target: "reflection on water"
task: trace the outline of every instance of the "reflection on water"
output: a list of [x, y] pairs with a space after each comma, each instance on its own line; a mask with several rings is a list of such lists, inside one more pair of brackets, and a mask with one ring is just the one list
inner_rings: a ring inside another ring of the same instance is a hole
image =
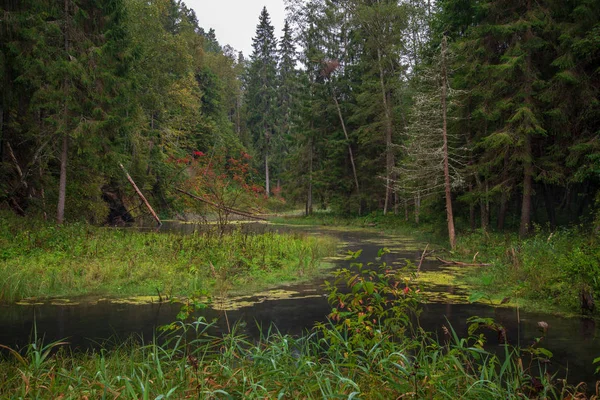
[[[84, 349], [110, 338], [114, 340], [122, 339], [132, 334], [140, 335], [147, 340], [153, 337], [156, 327], [172, 323], [181, 305], [168, 303], [136, 305], [132, 304], [115, 304], [108, 301], [73, 305], [59, 305], [45, 304], [30, 306], [8, 305], [0, 306], [0, 344], [16, 347], [21, 347], [29, 343], [35, 322], [39, 336], [44, 336], [46, 342], [67, 338], [73, 348]], [[449, 322], [460, 336], [467, 336], [467, 319], [472, 316], [491, 317], [507, 328], [509, 344], [527, 346], [539, 335], [538, 321], [546, 321], [549, 325], [548, 335], [540, 345], [555, 353], [552, 359], [554, 365], [569, 369], [569, 382], [585, 381], [590, 385], [595, 381], [593, 359], [600, 355], [600, 344], [598, 328], [593, 320], [578, 318], [563, 318], [540, 313], [520, 313], [520, 319], [515, 308], [494, 308], [481, 304], [452, 304], [430, 303], [423, 306], [420, 322], [425, 330], [435, 332], [442, 338], [442, 326]], [[250, 305], [226, 312], [230, 321], [246, 321], [246, 333], [252, 337], [258, 337], [258, 326], [268, 327], [274, 323], [281, 333], [300, 334], [313, 326], [316, 321], [324, 321], [330, 309], [324, 296], [319, 282], [311, 282], [284, 288], [292, 294], [290, 298], [278, 299], [249, 297], [244, 300]], [[363, 253], [357, 261], [362, 262], [372, 261], [381, 247], [392, 248], [392, 253], [384, 256], [384, 262], [393, 263], [400, 257], [418, 261], [421, 254], [420, 245], [411, 241], [372, 232], [309, 228], [259, 224], [244, 224], [242, 228], [255, 232], [262, 229], [281, 232], [302, 231], [314, 234], [331, 234], [337, 236], [351, 250], [363, 249]], [[165, 225], [167, 230], [188, 234], [198, 230], [192, 224]], [[201, 312], [209, 321], [218, 317], [221, 330], [224, 326], [222, 311], [208, 309]], [[499, 347], [497, 336], [492, 333], [487, 335], [491, 348]], [[422, 271], [438, 268], [435, 262], [425, 261]], [[456, 290], [456, 288], [438, 285], [437, 290]]]
[[[0, 343], [19, 348], [29, 343], [34, 321], [40, 336], [44, 334], [45, 342], [67, 338], [73, 348], [86, 349], [109, 338], [124, 338], [133, 333], [140, 335], [147, 340], [151, 339], [157, 327], [168, 324], [174, 320], [180, 306], [170, 303], [138, 305], [126, 304], [117, 305], [102, 301], [94, 305], [59, 306], [50, 304], [33, 306], [4, 306], [0, 308], [0, 323], [3, 328], [0, 332]], [[553, 364], [568, 369], [570, 381], [585, 381], [591, 384], [594, 380], [592, 361], [600, 352], [600, 342], [598, 338], [598, 329], [594, 321], [576, 318], [562, 318], [540, 313], [520, 313], [520, 323], [515, 309], [495, 308], [479, 304], [430, 304], [423, 305], [420, 323], [425, 330], [435, 332], [443, 339], [442, 326], [450, 323], [460, 336], [467, 336], [467, 319], [474, 315], [493, 318], [507, 328], [509, 344], [527, 346], [541, 335], [536, 323], [543, 320], [549, 324], [548, 335], [540, 345], [554, 352]], [[297, 299], [269, 300], [228, 312], [229, 321], [244, 321], [246, 325], [245, 332], [251, 337], [259, 337], [259, 326], [268, 327], [272, 323], [283, 333], [300, 335], [317, 321], [324, 321], [330, 309], [324, 296]], [[205, 309], [202, 313], [209, 321], [218, 317], [220, 329], [225, 329], [223, 312]], [[497, 335], [490, 332], [487, 336], [492, 349], [498, 345]]]

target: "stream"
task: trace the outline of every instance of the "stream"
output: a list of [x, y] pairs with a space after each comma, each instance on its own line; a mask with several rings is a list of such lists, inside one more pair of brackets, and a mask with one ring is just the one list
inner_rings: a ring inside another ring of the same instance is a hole
[[[540, 345], [553, 353], [552, 364], [559, 372], [559, 378], [567, 377], [570, 383], [586, 382], [591, 390], [595, 384], [593, 360], [600, 355], [599, 329], [594, 320], [583, 318], [567, 318], [541, 313], [518, 312], [517, 308], [500, 308], [480, 303], [468, 304], [465, 290], [439, 278], [445, 274], [437, 274], [435, 279], [425, 281], [426, 291], [432, 294], [424, 305], [419, 322], [424, 329], [442, 336], [442, 326], [451, 324], [460, 337], [467, 337], [467, 318], [474, 316], [493, 318], [505, 327], [510, 344], [526, 346], [541, 334], [537, 325], [540, 320], [549, 324], [548, 334]], [[35, 325], [38, 337], [43, 337], [46, 343], [66, 338], [72, 348], [86, 349], [107, 341], [117, 343], [134, 334], [150, 340], [158, 327], [173, 322], [180, 309], [180, 304], [167, 302], [144, 304], [121, 303], [103, 299], [75, 299], [69, 304], [47, 302], [33, 305], [0, 305], [0, 343], [17, 349], [30, 343]], [[219, 324], [223, 329], [223, 311], [217, 308], [226, 308], [229, 321], [245, 321], [245, 334], [251, 337], [258, 337], [260, 325], [266, 328], [272, 323], [283, 333], [299, 335], [312, 327], [316, 321], [324, 321], [330, 309], [323, 291], [322, 278], [311, 282], [291, 285], [249, 296], [244, 296], [228, 300], [228, 306], [205, 309], [200, 313], [209, 321], [219, 317]], [[244, 224], [242, 229], [257, 232], [272, 230], [283, 232], [303, 232], [316, 235], [332, 235], [339, 239], [346, 250], [364, 250], [356, 261], [366, 263], [374, 260], [380, 248], [387, 247], [391, 251], [381, 259], [391, 265], [403, 265], [407, 259], [418, 265], [423, 245], [411, 239], [370, 231], [260, 224]], [[160, 228], [185, 234], [199, 229], [196, 225], [172, 223]], [[426, 259], [421, 268], [422, 277], [427, 277], [429, 272], [445, 272], [439, 262]], [[489, 332], [487, 346], [501, 348], [496, 334]], [[335, 268], [349, 266], [349, 261], [335, 259]]]

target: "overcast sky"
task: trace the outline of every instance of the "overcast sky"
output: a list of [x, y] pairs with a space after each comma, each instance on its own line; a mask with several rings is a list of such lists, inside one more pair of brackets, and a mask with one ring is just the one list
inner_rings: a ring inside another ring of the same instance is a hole
[[262, 8], [266, 6], [271, 18], [271, 22], [275, 29], [275, 34], [278, 39], [282, 36], [282, 32], [285, 15], [285, 9], [283, 0], [185, 0], [186, 5], [195, 10], [199, 21], [199, 25], [207, 31], [211, 28], [215, 29], [217, 39], [222, 46], [229, 44], [238, 51], [243, 51], [245, 57], [249, 57], [252, 51], [251, 45]]

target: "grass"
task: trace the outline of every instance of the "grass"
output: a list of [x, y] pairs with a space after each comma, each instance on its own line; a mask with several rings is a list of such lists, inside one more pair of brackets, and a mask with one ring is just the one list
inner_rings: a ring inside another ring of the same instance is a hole
[[395, 215], [391, 213], [384, 215], [380, 212], [375, 212], [362, 216], [343, 215], [325, 211], [316, 211], [311, 216], [306, 216], [294, 214], [287, 216], [278, 216], [270, 219], [276, 223], [282, 223], [292, 225], [311, 225], [341, 227], [355, 229], [375, 229], [378, 231], [410, 237], [422, 243], [429, 243], [442, 246], [447, 244], [447, 237], [437, 230], [430, 224], [423, 224], [417, 225], [410, 221], [405, 220], [404, 215]]
[[[474, 255], [479, 262], [492, 264], [485, 267], [465, 268], [468, 272], [457, 277], [458, 284], [468, 288], [473, 294], [472, 298], [498, 304], [503, 300], [511, 299], [504, 306], [518, 306], [526, 310], [551, 312], [563, 314], [582, 314], [581, 299], [582, 293], [590, 293], [597, 303], [600, 299], [600, 247], [597, 234], [580, 226], [558, 229], [553, 232], [539, 228], [528, 238], [520, 239], [516, 233], [505, 233], [476, 231], [467, 233], [458, 232], [456, 249], [444, 258], [472, 262]], [[308, 217], [279, 218], [289, 224], [328, 225], [375, 229], [412, 236], [421, 242], [434, 244], [438, 252], [449, 245], [443, 231], [427, 223], [417, 226], [399, 216], [376, 213], [361, 217], [342, 216], [332, 213], [320, 212]], [[596, 304], [595, 311], [582, 310], [589, 315], [597, 315], [600, 304]]]
[[458, 238], [456, 256], [468, 258], [479, 252], [478, 260], [491, 263], [491, 266], [475, 269], [467, 276], [467, 282], [479, 292], [494, 298], [512, 297], [513, 305], [516, 298], [527, 308], [559, 312], [582, 313], [581, 296], [583, 292], [590, 293], [596, 299], [600, 299], [600, 248], [597, 235], [589, 232], [580, 227], [575, 227], [551, 232], [539, 230], [533, 235], [525, 239], [520, 239], [514, 234], [506, 234], [479, 232]]
[[[481, 328], [502, 329], [496, 322], [485, 319], [471, 320], [469, 337], [459, 338], [451, 326], [444, 326], [444, 336], [439, 339], [423, 331], [407, 315], [418, 315], [416, 293], [397, 290], [388, 274], [365, 271], [353, 280], [351, 293], [330, 292], [332, 307], [342, 300], [357, 309], [334, 313], [339, 318], [317, 326], [301, 337], [280, 334], [274, 326], [255, 340], [248, 339], [235, 326], [231, 333], [221, 336], [211, 335], [212, 324], [200, 319], [190, 323], [177, 322], [147, 345], [133, 339], [109, 348], [83, 353], [70, 353], [61, 341], [47, 344], [36, 340], [20, 352], [4, 347], [5, 352], [0, 354], [0, 397], [4, 399], [39, 398], [70, 398], [176, 399], [189, 398], [220, 399], [332, 399], [336, 398], [363, 399], [425, 398], [430, 399], [517, 399], [528, 398], [561, 399], [587, 399], [585, 386], [570, 386], [558, 376], [548, 374], [541, 360], [547, 353], [537, 348], [519, 349], [506, 345], [501, 357], [485, 349], [485, 336], [477, 330]], [[374, 319], [372, 323], [363, 319], [366, 311]], [[377, 305], [384, 303], [392, 308], [378, 310]], [[347, 278], [351, 272], [340, 271], [340, 277]], [[372, 296], [385, 288], [386, 296]]]
[[12, 302], [31, 297], [65, 297], [83, 295], [128, 296], [135, 295], [155, 295], [159, 292], [164, 296], [186, 295], [200, 291], [214, 292], [218, 285], [221, 292], [226, 281], [227, 291], [242, 292], [264, 288], [278, 284], [306, 279], [319, 274], [327, 266], [321, 259], [335, 254], [337, 245], [334, 239], [300, 234], [282, 235], [273, 233], [247, 234], [237, 230], [225, 235], [214, 233], [185, 235], [100, 228], [84, 224], [72, 224], [61, 226], [2, 214], [0, 218], [0, 302]]

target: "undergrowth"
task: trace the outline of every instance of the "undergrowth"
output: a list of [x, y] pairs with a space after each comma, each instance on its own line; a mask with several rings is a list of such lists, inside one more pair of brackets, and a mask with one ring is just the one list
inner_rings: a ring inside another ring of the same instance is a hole
[[[337, 271], [337, 282], [346, 282], [347, 288], [342, 290], [332, 283], [329, 287], [329, 300], [333, 308], [329, 322], [320, 324], [300, 338], [282, 334], [274, 327], [253, 339], [246, 337], [238, 326], [225, 336], [213, 336], [210, 323], [201, 318], [188, 322], [178, 321], [164, 328], [163, 333], [148, 344], [130, 341], [109, 350], [104, 349], [85, 353], [70, 353], [61, 341], [45, 344], [37, 340], [21, 351], [6, 348], [0, 361], [0, 397], [9, 399], [26, 398], [116, 398], [139, 399], [197, 398], [214, 399], [298, 399], [344, 398], [349, 399], [394, 399], [398, 398], [457, 399], [586, 399], [586, 388], [582, 385], [573, 386], [547, 371], [545, 359], [550, 353], [538, 347], [541, 339], [527, 348], [519, 349], [506, 344], [500, 356], [486, 350], [483, 328], [501, 333], [503, 328], [492, 320], [474, 317], [469, 322], [469, 336], [461, 339], [447, 323], [443, 328], [444, 336], [438, 339], [418, 327], [419, 293], [409, 280], [399, 279], [405, 272], [394, 273], [384, 263]], [[545, 334], [544, 325], [540, 323], [542, 338]]]
[[589, 295], [596, 300], [600, 298], [600, 250], [597, 234], [589, 232], [580, 227], [565, 229], [560, 229], [553, 232], [538, 231], [530, 237], [523, 239], [518, 238], [516, 234], [504, 234], [484, 232], [478, 232], [458, 238], [456, 254], [465, 258], [478, 254], [478, 260], [492, 265], [474, 270], [469, 279], [469, 283], [475, 286], [477, 290], [489, 295], [512, 296], [562, 310], [579, 313], [590, 313], [596, 312], [582, 303], [582, 296]]
[[202, 290], [210, 292], [223, 275], [234, 292], [250, 288], [254, 289], [315, 276], [323, 266], [322, 258], [335, 254], [337, 244], [333, 238], [311, 236], [303, 234], [285, 235], [273, 233], [249, 234], [238, 230], [222, 235], [217, 232], [198, 233], [187, 235], [100, 228], [85, 224], [70, 224], [61, 226], [3, 214], [0, 218], [0, 302], [10, 302], [29, 297], [49, 297], [93, 294], [113, 296], [132, 295], [155, 295], [160, 292], [163, 297], [187, 294]]

